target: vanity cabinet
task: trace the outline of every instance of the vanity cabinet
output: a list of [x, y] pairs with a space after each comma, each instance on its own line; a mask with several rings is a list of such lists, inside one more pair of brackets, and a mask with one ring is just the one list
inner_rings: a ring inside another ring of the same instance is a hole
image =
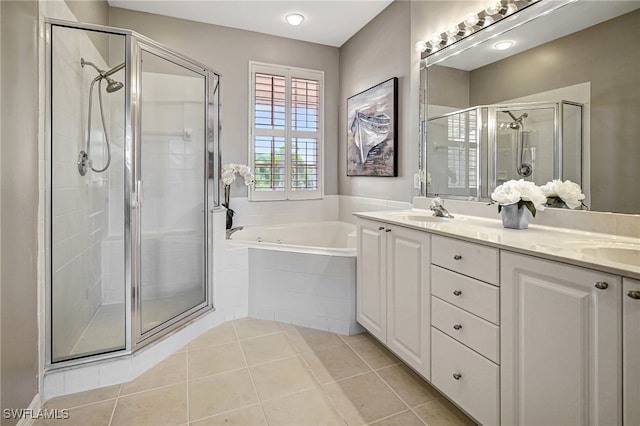
[[412, 230], [408, 228], [365, 220], [359, 220], [357, 225], [358, 241], [357, 280], [357, 321], [409, 365], [426, 377], [430, 377], [430, 356], [428, 326], [430, 321], [428, 261], [429, 257], [430, 237], [428, 233]]
[[640, 425], [640, 281], [626, 278], [623, 278], [623, 322], [622, 326], [623, 334], [623, 421], [625, 425]]
[[431, 293], [432, 317], [431, 325], [432, 369], [431, 382], [483, 425], [499, 425], [500, 377], [500, 332], [498, 275], [499, 271], [499, 250], [493, 248], [446, 237], [432, 236]]
[[500, 296], [501, 300], [501, 422], [505, 425], [536, 425], [559, 424], [576, 425], [599, 424], [621, 424], [622, 403], [621, 362], [621, 326], [622, 280], [618, 276], [538, 258], [502, 251], [500, 260], [501, 270]]

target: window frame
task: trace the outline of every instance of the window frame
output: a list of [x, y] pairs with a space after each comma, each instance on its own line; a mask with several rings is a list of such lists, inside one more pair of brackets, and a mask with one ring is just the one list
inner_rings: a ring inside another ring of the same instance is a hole
[[[257, 191], [253, 185], [249, 189], [249, 201], [272, 201], [320, 199], [324, 198], [324, 111], [325, 98], [324, 77], [324, 71], [314, 70], [304, 68], [249, 61], [249, 76], [248, 111], [249, 115], [248, 144], [248, 163], [255, 171], [255, 135], [279, 135], [280, 130], [266, 130], [257, 132], [255, 126], [255, 79], [256, 73], [260, 73], [283, 76], [285, 77], [285, 128], [283, 133], [285, 142], [285, 191], [268, 190], [264, 191]], [[317, 132], [293, 131], [291, 122], [292, 110], [292, 92], [291, 83], [292, 77], [319, 81], [318, 120], [319, 126]], [[291, 187], [292, 181], [291, 174], [292, 168], [291, 153], [292, 139], [308, 137], [315, 139], [316, 135], [318, 140], [317, 167], [317, 190], [296, 190]]]

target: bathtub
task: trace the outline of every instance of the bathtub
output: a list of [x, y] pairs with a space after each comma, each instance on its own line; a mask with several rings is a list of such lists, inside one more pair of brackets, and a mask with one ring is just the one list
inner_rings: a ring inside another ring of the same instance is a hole
[[338, 221], [296, 223], [282, 225], [248, 226], [233, 233], [228, 243], [232, 247], [244, 247], [248, 248], [249, 317], [272, 320], [347, 335], [360, 333], [364, 330], [356, 323], [356, 266], [356, 246], [355, 225]]

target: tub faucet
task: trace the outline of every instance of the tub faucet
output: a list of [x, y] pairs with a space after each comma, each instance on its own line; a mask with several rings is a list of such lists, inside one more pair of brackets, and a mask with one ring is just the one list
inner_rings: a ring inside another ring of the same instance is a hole
[[431, 202], [430, 210], [434, 211], [434, 216], [438, 217], [453, 218], [455, 217], [449, 213], [444, 207], [444, 203], [440, 197], [435, 197]]
[[234, 232], [239, 231], [243, 229], [243, 226], [238, 226], [226, 230], [226, 239], [230, 239], [231, 236]]

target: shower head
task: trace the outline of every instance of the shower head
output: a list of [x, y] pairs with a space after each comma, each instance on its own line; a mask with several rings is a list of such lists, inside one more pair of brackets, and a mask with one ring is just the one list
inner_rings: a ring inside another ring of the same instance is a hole
[[513, 122], [509, 123], [509, 128], [517, 130], [518, 129], [519, 129], [523, 119], [528, 117], [528, 113], [523, 113], [520, 117], [516, 118], [511, 111], [507, 110], [501, 112], [508, 114], [513, 120]]
[[96, 79], [106, 79], [108, 84], [107, 85], [106, 90], [109, 94], [117, 91], [124, 87], [124, 85], [122, 82], [116, 81], [109, 77], [111, 75], [115, 73], [124, 68], [125, 64], [126, 63], [122, 63], [114, 67], [107, 71], [105, 71], [99, 68], [93, 63], [89, 61], [85, 61], [84, 58], [81, 58], [81, 66], [89, 65], [95, 69], [99, 73], [99, 77]]

